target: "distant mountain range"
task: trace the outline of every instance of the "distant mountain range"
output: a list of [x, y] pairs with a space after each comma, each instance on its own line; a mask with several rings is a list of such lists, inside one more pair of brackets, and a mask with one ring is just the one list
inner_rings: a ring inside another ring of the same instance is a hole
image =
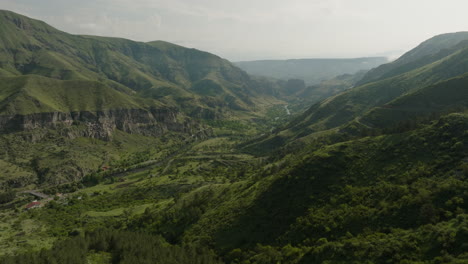
[[335, 77], [339, 75], [348, 74], [353, 74], [362, 70], [368, 70], [388, 62], [387, 58], [383, 57], [369, 57], [367, 58], [339, 59], [302, 59], [280, 60], [265, 60], [249, 61], [235, 62], [236, 65], [250, 74], [255, 75], [270, 77], [278, 79], [302, 79], [309, 85], [315, 85], [321, 82]]

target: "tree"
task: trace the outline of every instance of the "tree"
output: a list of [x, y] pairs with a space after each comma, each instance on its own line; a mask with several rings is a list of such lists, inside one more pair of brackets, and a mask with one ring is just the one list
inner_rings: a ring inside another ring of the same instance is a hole
[[4, 192], [0, 192], [0, 204], [4, 204], [10, 202], [14, 200], [16, 196], [16, 192], [13, 190], [8, 190]]

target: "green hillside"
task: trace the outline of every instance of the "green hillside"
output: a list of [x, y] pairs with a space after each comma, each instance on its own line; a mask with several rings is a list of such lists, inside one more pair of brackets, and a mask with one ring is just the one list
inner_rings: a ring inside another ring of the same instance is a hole
[[33, 75], [26, 75], [17, 77], [8, 77], [0, 79], [0, 100], [2, 101], [0, 105], [0, 114], [5, 115], [13, 115], [11, 114], [26, 115], [36, 113], [61, 112], [66, 113], [71, 112], [88, 111], [92, 112], [105, 110], [124, 109], [138, 109], [157, 104], [157, 101], [147, 101], [146, 106], [143, 99], [136, 98], [115, 90], [103, 84], [96, 81], [78, 80], [60, 80]]
[[[221, 116], [226, 112], [217, 110], [218, 106], [232, 112], [239, 111], [249, 111], [254, 109], [254, 102], [261, 105], [266, 96], [269, 101], [276, 100], [270, 96], [258, 93], [247, 74], [227, 61], [209, 53], [159, 41], [145, 43], [116, 38], [71, 35], [55, 29], [40, 21], [35, 20], [7, 11], [0, 11], [0, 34], [4, 37], [0, 43], [0, 76], [15, 76], [31, 74], [62, 80], [80, 80], [97, 81], [119, 91], [131, 94], [133, 90], [143, 97], [150, 97], [168, 105], [176, 105], [188, 114], [197, 117], [197, 113], [205, 109], [212, 112], [214, 116]], [[205, 93], [199, 83], [215, 82], [220, 86], [216, 93]], [[205, 98], [210, 96], [209, 104]]]
[[[240, 133], [223, 127], [229, 123], [233, 129], [243, 128], [248, 135], [267, 128], [272, 118], [266, 115], [271, 109], [286, 104], [272, 92], [263, 90], [262, 86], [269, 82], [257, 83], [247, 74], [227, 61], [213, 54], [160, 41], [146, 43], [117, 38], [72, 35], [58, 30], [43, 22], [8, 11], [0, 11], [0, 132], [0, 145], [3, 150], [0, 154], [0, 186], [11, 186], [24, 187], [30, 184], [52, 184], [78, 179], [92, 172], [98, 171], [104, 163], [149, 151], [143, 158], [132, 161], [132, 165], [166, 155], [185, 142], [211, 136], [213, 132], [227, 134]], [[259, 120], [252, 126], [247, 126], [251, 119]], [[159, 153], [152, 148], [153, 144], [157, 144]], [[26, 140], [26, 145], [19, 141]]]
[[[210, 156], [205, 162], [196, 155], [201, 145], [188, 155], [181, 156], [163, 169], [154, 168], [149, 172], [159, 177], [148, 177], [144, 172], [131, 175], [125, 184], [118, 182], [98, 185], [70, 194], [72, 204], [66, 204], [60, 200], [42, 209], [21, 214], [21, 226], [6, 227], [9, 233], [25, 230], [23, 237], [36, 241], [35, 233], [22, 226], [30, 220], [38, 221], [48, 229], [40, 232], [44, 238], [48, 232], [62, 238], [67, 231], [91, 228], [109, 234], [96, 237], [88, 230], [84, 236], [87, 240], [78, 243], [83, 235], [71, 235], [64, 241], [58, 240], [49, 252], [31, 253], [3, 259], [15, 264], [23, 259], [64, 258], [78, 252], [85, 258], [89, 258], [100, 249], [99, 254], [110, 255], [117, 259], [137, 257], [155, 259], [151, 252], [162, 250], [154, 246], [136, 251], [115, 241], [123, 231], [136, 236], [144, 233], [183, 247], [187, 250], [198, 248], [198, 255], [212, 256], [206, 248], [211, 250], [226, 263], [305, 263], [390, 262], [463, 263], [466, 259], [466, 245], [468, 218], [466, 211], [467, 146], [468, 115], [459, 113], [446, 116], [413, 130], [402, 133], [360, 138], [336, 143], [320, 143], [303, 145], [283, 157], [280, 153], [271, 154], [271, 161], [263, 162], [257, 158], [231, 158]], [[242, 162], [244, 169], [228, 167], [230, 162]], [[189, 170], [202, 164], [212, 164], [202, 170], [193, 171]], [[95, 192], [92, 196], [77, 200], [87, 192]], [[211, 179], [200, 185], [200, 177]], [[100, 230], [110, 225], [114, 227], [110, 230]], [[222, 150], [220, 145], [209, 152]], [[19, 239], [12, 236], [10, 245]], [[64, 247], [75, 250], [56, 250]]]
[[374, 108], [360, 119], [365, 123], [377, 127], [389, 127], [409, 121], [427, 118], [431, 118], [431, 115], [437, 115], [460, 111], [468, 108], [468, 77], [466, 74], [459, 77], [453, 78], [424, 88], [414, 92], [407, 94], [396, 99], [383, 106]]
[[[223, 192], [234, 193], [223, 202], [220, 195], [208, 202], [200, 220], [188, 228], [184, 238], [195, 241], [203, 237], [202, 244], [214, 244], [232, 260], [238, 258], [238, 263], [245, 259], [271, 261], [283, 261], [287, 263], [303, 263], [329, 261], [336, 263], [355, 261], [375, 261], [429, 260], [441, 254], [432, 251], [445, 249], [448, 255], [463, 257], [466, 220], [464, 195], [467, 162], [463, 160], [468, 150], [465, 145], [468, 120], [466, 115], [451, 115], [423, 128], [402, 134], [363, 138], [325, 146], [317, 149], [314, 145], [306, 147], [271, 165], [264, 167], [257, 177], [258, 182], [228, 187]], [[441, 237], [447, 232], [454, 232], [451, 239]]]
[[436, 61], [450, 54], [459, 45], [468, 40], [468, 32], [459, 32], [455, 33], [450, 33], [438, 35], [425, 41], [410, 51], [403, 55], [394, 62], [382, 65], [371, 70], [363, 77], [359, 84], [362, 84], [397, 75], [405, 71], [408, 71]]
[[[463, 45], [459, 45], [447, 55], [442, 58], [411, 70], [405, 71], [395, 76], [358, 86], [326, 99], [314, 105], [301, 116], [297, 117], [294, 121], [287, 125], [281, 134], [289, 137], [292, 133], [295, 137], [302, 136], [315, 132], [338, 128], [364, 115], [375, 107], [385, 107], [394, 100], [440, 82], [463, 75], [467, 72], [468, 66], [468, 49], [465, 42]], [[427, 109], [426, 111], [438, 112], [436, 105], [434, 109]], [[372, 123], [363, 125], [372, 127]], [[453, 94], [448, 96], [457, 97]]]

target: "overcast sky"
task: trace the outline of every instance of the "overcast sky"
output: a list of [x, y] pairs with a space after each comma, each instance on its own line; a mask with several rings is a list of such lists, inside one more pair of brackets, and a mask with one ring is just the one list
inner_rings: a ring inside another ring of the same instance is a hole
[[139, 41], [163, 40], [211, 52], [234, 61], [243, 60], [327, 57], [355, 57], [399, 54], [412, 48], [426, 39], [441, 33], [464, 31], [468, 31], [468, 20], [466, 14], [468, 7], [468, 1], [463, 0], [294, 0], [0, 0], [0, 8], [13, 11], [42, 20], [59, 29], [73, 34], [86, 34], [121, 37]]

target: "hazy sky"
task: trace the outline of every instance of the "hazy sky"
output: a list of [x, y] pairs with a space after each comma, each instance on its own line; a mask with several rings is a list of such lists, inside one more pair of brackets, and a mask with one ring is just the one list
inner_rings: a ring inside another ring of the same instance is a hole
[[45, 21], [58, 29], [71, 33], [122, 37], [140, 41], [163, 40], [211, 52], [234, 61], [238, 60], [328, 57], [355, 57], [394, 54], [409, 50], [426, 39], [438, 34], [443, 33], [468, 30], [468, 20], [466, 14], [468, 7], [468, 1], [464, 0], [295, 0], [0, 0], [0, 9], [6, 9]]

